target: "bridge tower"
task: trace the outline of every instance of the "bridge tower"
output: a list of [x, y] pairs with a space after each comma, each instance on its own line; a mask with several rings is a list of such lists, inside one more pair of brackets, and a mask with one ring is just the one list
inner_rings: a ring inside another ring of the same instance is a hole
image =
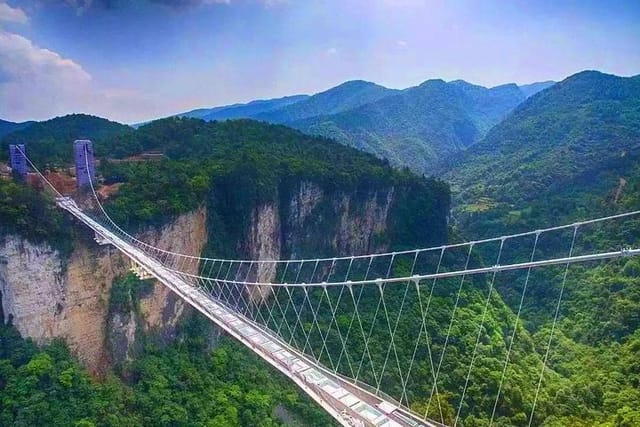
[[9, 146], [10, 154], [10, 165], [12, 169], [12, 173], [15, 179], [22, 182], [26, 182], [27, 178], [28, 170], [27, 163], [25, 155], [26, 153], [24, 144], [12, 144]]
[[95, 162], [92, 144], [91, 140], [76, 140], [74, 143], [74, 155], [77, 187], [79, 190], [90, 185], [91, 182], [95, 182]]

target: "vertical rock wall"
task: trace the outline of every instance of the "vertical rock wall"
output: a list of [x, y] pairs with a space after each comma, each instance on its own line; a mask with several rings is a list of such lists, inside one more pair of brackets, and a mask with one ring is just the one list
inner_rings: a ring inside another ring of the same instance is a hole
[[[93, 241], [86, 228], [79, 226], [74, 232], [74, 249], [68, 259], [62, 259], [59, 253], [46, 244], [33, 244], [16, 235], [9, 235], [0, 240], [0, 292], [2, 296], [2, 311], [5, 323], [11, 320], [21, 334], [32, 338], [39, 343], [45, 343], [55, 337], [62, 337], [83, 364], [96, 373], [102, 373], [112, 360], [128, 353], [135, 340], [135, 330], [139, 327], [146, 331], [154, 330], [169, 337], [174, 334], [176, 324], [184, 310], [184, 304], [164, 286], [155, 283], [151, 292], [140, 299], [141, 324], [132, 324], [126, 313], [118, 313], [114, 319], [109, 319], [109, 297], [113, 279], [124, 274], [129, 270], [129, 260], [111, 246], [99, 246]], [[183, 216], [159, 230], [148, 230], [142, 237], [151, 243], [177, 252], [199, 255], [206, 242], [206, 210], [203, 208]], [[106, 337], [107, 331], [111, 333], [122, 333], [121, 345], [109, 350]], [[198, 270], [195, 264], [191, 270]]]

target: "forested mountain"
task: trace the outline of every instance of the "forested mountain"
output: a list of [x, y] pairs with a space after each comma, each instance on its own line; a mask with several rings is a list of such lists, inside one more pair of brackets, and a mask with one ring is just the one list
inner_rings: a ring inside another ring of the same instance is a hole
[[209, 121], [216, 120], [222, 120], [253, 117], [261, 113], [265, 113], [292, 105], [309, 98], [309, 95], [294, 95], [281, 98], [265, 100], [257, 100], [242, 104], [236, 104], [225, 106], [210, 108], [206, 108], [194, 110], [177, 115], [181, 117], [197, 118]]
[[45, 160], [52, 163], [65, 163], [72, 159], [72, 142], [76, 139], [91, 139], [96, 145], [95, 149], [98, 155], [103, 152], [104, 143], [107, 138], [128, 133], [134, 130], [131, 127], [101, 118], [82, 114], [74, 114], [61, 117], [57, 117], [43, 122], [36, 122], [26, 128], [9, 133], [2, 138], [0, 144], [0, 159], [7, 159], [7, 146], [11, 143], [23, 143], [27, 145], [27, 150], [31, 158], [39, 162]]
[[[624, 192], [624, 185], [620, 180], [629, 178], [637, 166], [640, 153], [640, 76], [625, 78], [592, 71], [585, 71], [572, 76], [548, 89], [533, 96], [516, 109], [507, 119], [493, 128], [482, 141], [465, 150], [463, 154], [452, 156], [441, 166], [442, 176], [452, 184], [457, 202], [456, 215], [463, 219], [465, 213], [472, 214], [474, 223], [481, 224], [486, 231], [487, 221], [497, 221], [496, 229], [512, 223], [531, 229], [542, 214], [540, 210], [555, 209], [564, 212], [576, 211], [590, 203], [591, 207], [600, 207], [591, 196], [612, 207], [616, 202], [615, 192], [619, 187]], [[549, 198], [556, 199], [556, 203], [549, 204]]]
[[441, 80], [429, 80], [418, 86], [402, 90], [389, 89], [370, 82], [357, 80], [350, 81], [308, 97], [303, 95], [266, 101], [257, 101], [247, 104], [217, 107], [212, 109], [201, 109], [179, 115], [207, 120], [222, 120], [238, 118], [247, 118], [288, 125], [309, 134], [333, 138], [339, 142], [374, 154], [379, 157], [388, 159], [397, 166], [407, 166], [420, 173], [430, 174], [432, 167], [446, 155], [457, 152], [481, 139], [489, 129], [500, 121], [520, 103], [528, 97], [552, 85], [552, 81], [536, 83], [519, 87], [514, 84], [506, 84], [488, 89], [459, 80], [446, 83]]
[[0, 138], [9, 133], [23, 129], [29, 126], [35, 122], [30, 121], [18, 123], [2, 120], [0, 118]]
[[[585, 70], [529, 98], [502, 122], [492, 128], [483, 140], [441, 164], [442, 177], [452, 185], [454, 226], [468, 238], [491, 236], [539, 228], [640, 209], [640, 76], [626, 78]], [[640, 327], [637, 314], [640, 310], [640, 282], [635, 260], [622, 260], [597, 266], [581, 265], [570, 268], [562, 306], [557, 355], [551, 366], [567, 377], [573, 389], [561, 393], [559, 399], [573, 409], [573, 416], [547, 418], [545, 425], [610, 425], [631, 426], [640, 423], [640, 413], [626, 408], [637, 407], [640, 396], [637, 390], [638, 367], [627, 358], [634, 353], [637, 359]], [[558, 279], [540, 272], [533, 274], [523, 308], [523, 317], [530, 330], [543, 329], [552, 322], [553, 309], [559, 290]], [[580, 250], [597, 248], [617, 249], [606, 240], [611, 230], [600, 226], [579, 228]], [[506, 303], [515, 310], [520, 300], [519, 288], [508, 282], [495, 285]], [[637, 245], [639, 224], [636, 219], [623, 227], [624, 239]], [[568, 248], [547, 244], [541, 250], [555, 248], [566, 255]]]
[[446, 155], [457, 152], [479, 140], [487, 131], [526, 98], [516, 85], [506, 85], [488, 89], [461, 81], [447, 83], [441, 80], [429, 80], [420, 85], [382, 99], [342, 113], [317, 117], [289, 123], [294, 127], [310, 133], [334, 138], [344, 143], [389, 159], [393, 164], [410, 166], [413, 170], [430, 173], [430, 167], [439, 159]]

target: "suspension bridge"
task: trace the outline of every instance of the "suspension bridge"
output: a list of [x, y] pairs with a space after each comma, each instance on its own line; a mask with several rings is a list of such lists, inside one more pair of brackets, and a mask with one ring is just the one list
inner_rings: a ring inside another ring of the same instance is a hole
[[[511, 359], [516, 351], [517, 336], [522, 330], [522, 314], [528, 290], [537, 271], [551, 269], [558, 289], [551, 315], [552, 323], [547, 343], [540, 357], [526, 425], [535, 425], [535, 412], [542, 388], [571, 265], [592, 263], [640, 255], [640, 248], [629, 247], [633, 239], [622, 233], [628, 241], [618, 241], [606, 248], [578, 244], [582, 233], [595, 228], [619, 228], [640, 217], [640, 210], [522, 233], [429, 248], [365, 255], [307, 259], [275, 260], [238, 260], [209, 258], [176, 253], [141, 241], [118, 226], [103, 207], [91, 180], [90, 185], [95, 209], [81, 208], [75, 200], [58, 192], [26, 155], [22, 153], [35, 171], [55, 194], [57, 205], [95, 232], [97, 240], [112, 245], [134, 262], [138, 271], [156, 279], [296, 384], [343, 426], [428, 426], [461, 425], [464, 415], [475, 405], [469, 391], [479, 381], [474, 371], [486, 335], [487, 323], [496, 300], [499, 275], [503, 275], [519, 291], [519, 302], [508, 318], [500, 379], [491, 399], [489, 426], [493, 425], [501, 412]], [[463, 360], [466, 368], [457, 373], [464, 385], [457, 398], [453, 414], [446, 415], [441, 391], [446, 388], [452, 359]], [[478, 325], [471, 331], [458, 331], [457, 316], [469, 315], [470, 298], [477, 303]], [[432, 322], [444, 323], [445, 336], [435, 336], [431, 331]], [[443, 300], [447, 302], [447, 312], [442, 311]], [[460, 348], [468, 348], [468, 354], [460, 354]]]

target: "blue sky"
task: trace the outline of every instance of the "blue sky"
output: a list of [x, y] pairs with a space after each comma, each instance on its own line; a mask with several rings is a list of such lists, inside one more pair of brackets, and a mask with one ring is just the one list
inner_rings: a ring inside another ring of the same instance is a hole
[[526, 83], [551, 79], [558, 80], [587, 68], [622, 75], [640, 74], [640, 1], [532, 1], [339, 0], [0, 0], [0, 118], [12, 120], [43, 119], [73, 112], [87, 112], [123, 122], [136, 122], [196, 108], [302, 93], [314, 93], [351, 79], [364, 79], [397, 89], [415, 85], [430, 78], [462, 79], [489, 87], [507, 82]]

